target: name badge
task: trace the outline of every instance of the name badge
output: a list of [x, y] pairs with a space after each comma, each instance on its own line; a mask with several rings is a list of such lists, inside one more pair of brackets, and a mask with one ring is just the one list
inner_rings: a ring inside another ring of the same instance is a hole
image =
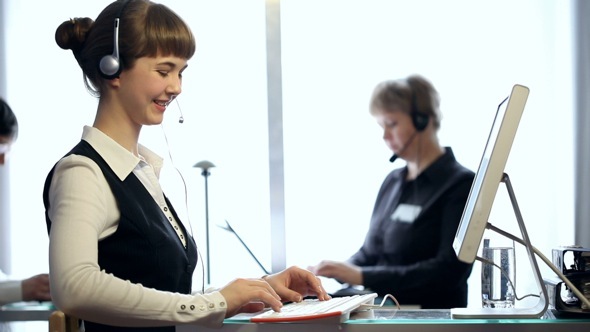
[[392, 221], [396, 221], [408, 223], [413, 223], [414, 221], [420, 213], [422, 208], [421, 206], [415, 205], [406, 204], [402, 203], [403, 204], [399, 204], [395, 211], [394, 211], [390, 217]]

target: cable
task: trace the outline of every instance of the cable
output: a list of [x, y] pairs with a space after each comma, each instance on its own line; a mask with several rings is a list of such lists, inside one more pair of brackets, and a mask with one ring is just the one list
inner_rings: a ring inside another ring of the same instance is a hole
[[[418, 204], [419, 200], [420, 200], [418, 184], [418, 179], [421, 174], [422, 173], [420, 169], [421, 153], [421, 135], [419, 135], [418, 140], [417, 156], [416, 161], [416, 172], [417, 172], [415, 177], [413, 180], [413, 197], [415, 204]], [[421, 205], [420, 208], [422, 207]]]
[[384, 309], [384, 303], [385, 305], [387, 299], [389, 298], [393, 300], [394, 301], [396, 305], [396, 309], [389, 309], [392, 310], [401, 310], [401, 307], [398, 301], [394, 296], [390, 294], [386, 294], [383, 299], [381, 303], [379, 305], [371, 304], [363, 304], [359, 307], [362, 309], [367, 309], [365, 310], [371, 309], [375, 309], [379, 308], [380, 309]]
[[527, 297], [540, 297], [540, 295], [536, 294], [528, 294], [522, 297], [522, 298], [517, 296], [515, 287], [513, 283], [508, 275], [504, 269], [503, 269], [498, 265], [492, 261], [478, 256], [476, 256], [476, 260], [480, 261], [480, 262], [492, 265], [500, 270], [503, 276], [507, 279], [510, 286], [514, 292], [515, 299], [520, 300], [518, 301], [522, 300]]
[[191, 234], [194, 237], [192, 226], [192, 224], [190, 221], [188, 206], [188, 193], [186, 183], [184, 178], [182, 174], [175, 164], [172, 156], [167, 136], [165, 132], [163, 124], [161, 124], [161, 127], [165, 141], [168, 153], [171, 163], [173, 167], [179, 175], [183, 184], [184, 194], [184, 198], [185, 208]]
[[[190, 220], [190, 216], [188, 206], [188, 193], [186, 183], [184, 178], [182, 174], [175, 164], [172, 156], [169, 143], [164, 127], [163, 122], [160, 126], [162, 130], [170, 160], [173, 167], [179, 175], [183, 184], [184, 192], [184, 200], [187, 220], [192, 238], [195, 239], [192, 226], [192, 222]], [[198, 246], [196, 246], [198, 256], [198, 260], [201, 266], [202, 278], [201, 292], [204, 294], [205, 292], [204, 283], [205, 285], [205, 269], [201, 252]]]
[[[566, 276], [554, 266], [554, 264], [545, 257], [538, 249], [531, 245], [531, 248], [537, 256], [539, 256], [560, 278], [573, 292], [578, 298], [581, 301], [590, 309], [590, 300], [580, 292]], [[511, 239], [523, 245], [525, 245], [524, 241], [517, 237], [494, 226], [488, 221], [487, 228]]]

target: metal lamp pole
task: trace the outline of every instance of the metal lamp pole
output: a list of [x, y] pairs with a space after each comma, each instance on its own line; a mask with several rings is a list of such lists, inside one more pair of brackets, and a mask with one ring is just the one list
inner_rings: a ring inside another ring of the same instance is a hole
[[205, 189], [205, 201], [206, 235], [206, 254], [207, 276], [207, 284], [209, 285], [211, 284], [210, 271], [210, 250], [209, 237], [210, 239], [209, 232], [209, 222], [208, 199], [208, 177], [210, 174], [209, 169], [216, 166], [208, 160], [204, 160], [195, 164], [193, 167], [202, 169], [201, 175], [204, 177]]

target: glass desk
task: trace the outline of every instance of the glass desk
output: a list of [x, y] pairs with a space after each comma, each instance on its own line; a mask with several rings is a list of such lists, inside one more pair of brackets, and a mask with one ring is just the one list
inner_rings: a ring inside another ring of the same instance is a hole
[[460, 332], [464, 331], [491, 332], [505, 331], [580, 332], [590, 332], [590, 316], [584, 316], [573, 318], [557, 318], [551, 309], [541, 319], [455, 319], [451, 318], [450, 310], [388, 310], [378, 309], [354, 314], [351, 319], [342, 324], [332, 323], [293, 323], [259, 324], [251, 323], [245, 318], [234, 318], [226, 319], [221, 329], [210, 329], [197, 326], [177, 326], [176, 332], [212, 332], [217, 331], [262, 332], [269, 332], [273, 331], [290, 332], [318, 331], [323, 332], [378, 332], [387, 331], [420, 332]]
[[31, 321], [48, 321], [51, 314], [55, 309], [55, 308], [51, 302], [17, 302], [19, 303], [8, 304], [0, 307], [0, 322]]
[[[349, 320], [341, 324], [330, 322], [258, 324], [248, 322], [247, 316], [237, 316], [226, 320], [221, 328], [207, 328], [199, 326], [177, 326], [176, 332], [227, 332], [231, 331], [242, 332], [269, 332], [273, 331], [290, 332], [305, 332], [310, 331], [331, 332], [377, 332], [386, 331], [419, 332], [450, 332], [475, 331], [480, 332], [523, 331], [530, 332], [534, 331], [551, 332], [590, 332], [590, 315], [582, 315], [569, 318], [559, 318], [553, 310], [549, 310], [541, 319], [455, 319], [451, 318], [450, 310], [396, 310], [378, 309], [353, 314]], [[7, 305], [0, 307], [0, 322], [35, 321], [46, 321], [55, 309], [50, 302], [44, 303], [25, 302]]]

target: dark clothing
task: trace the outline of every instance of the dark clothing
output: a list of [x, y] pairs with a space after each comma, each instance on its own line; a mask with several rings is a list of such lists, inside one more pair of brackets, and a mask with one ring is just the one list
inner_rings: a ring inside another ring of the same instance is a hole
[[[68, 154], [73, 154], [85, 156], [95, 161], [102, 171], [116, 199], [121, 215], [116, 232], [98, 243], [98, 262], [101, 269], [122, 279], [160, 290], [187, 294], [191, 293], [192, 274], [197, 264], [197, 250], [194, 240], [188, 235], [183, 225], [179, 222], [186, 239], [186, 249], [172, 226], [153, 198], [136, 176], [132, 173], [122, 182], [97, 152], [86, 141], [82, 141]], [[175, 327], [135, 328], [114, 327], [85, 321], [86, 332], [139, 331], [175, 332]], [[48, 194], [53, 173], [53, 169], [49, 174], [44, 188], [44, 199], [46, 211], [48, 210]], [[179, 218], [166, 197], [167, 204], [175, 218]], [[48, 232], [52, 222], [47, 218]]]
[[452, 245], [475, 174], [457, 162], [451, 149], [447, 147], [445, 153], [425, 170], [413, 181], [406, 181], [407, 167], [394, 170], [385, 179], [380, 189], [376, 200], [369, 230], [364, 243], [360, 250], [348, 260], [352, 263], [362, 267], [364, 286], [376, 292], [382, 297], [390, 293], [402, 304], [421, 305], [422, 309], [467, 307], [467, 278], [471, 272], [472, 264], [461, 263], [457, 258]]

